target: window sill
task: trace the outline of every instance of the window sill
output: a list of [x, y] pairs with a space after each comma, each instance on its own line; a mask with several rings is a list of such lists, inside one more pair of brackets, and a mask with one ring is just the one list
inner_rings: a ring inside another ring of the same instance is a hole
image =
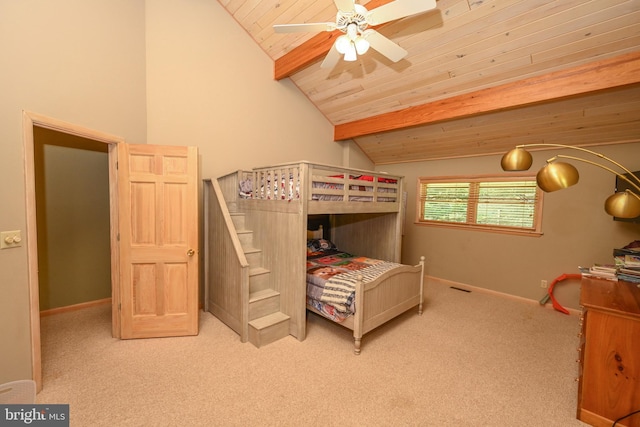
[[486, 232], [524, 236], [531, 237], [541, 237], [543, 233], [537, 230], [529, 230], [513, 228], [506, 228], [491, 226], [451, 223], [429, 222], [416, 221], [413, 225], [432, 227], [455, 229], [461, 229], [473, 231]]

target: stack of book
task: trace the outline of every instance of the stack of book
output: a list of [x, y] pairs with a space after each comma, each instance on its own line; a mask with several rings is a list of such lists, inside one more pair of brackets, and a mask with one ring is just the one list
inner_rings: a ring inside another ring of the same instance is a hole
[[640, 267], [638, 268], [620, 268], [618, 275], [619, 279], [630, 282], [640, 284]]
[[591, 277], [604, 279], [614, 281], [618, 281], [618, 268], [614, 265], [605, 265], [595, 264], [590, 267], [581, 267], [579, 268], [583, 277]]
[[614, 257], [616, 265], [618, 269], [618, 275], [619, 279], [635, 283], [640, 283], [640, 248], [626, 248], [622, 249], [614, 249]]

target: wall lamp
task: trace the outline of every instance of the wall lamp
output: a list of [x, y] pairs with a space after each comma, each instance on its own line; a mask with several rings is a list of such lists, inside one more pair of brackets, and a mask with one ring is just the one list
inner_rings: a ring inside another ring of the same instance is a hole
[[614, 165], [625, 173], [624, 175], [611, 168], [596, 162], [578, 157], [559, 154], [547, 160], [547, 165], [540, 169], [536, 176], [537, 185], [545, 192], [551, 192], [567, 188], [577, 183], [579, 179], [578, 170], [571, 164], [556, 160], [565, 159], [579, 161], [599, 167], [608, 171], [630, 184], [633, 189], [617, 192], [606, 199], [604, 209], [610, 215], [621, 218], [634, 218], [640, 215], [640, 178], [619, 163], [599, 153], [581, 147], [556, 144], [544, 144], [527, 144], [519, 145], [504, 155], [501, 160], [502, 169], [506, 171], [525, 171], [531, 167], [533, 160], [532, 156], [524, 147], [550, 147], [563, 148], [581, 151], [597, 157]]

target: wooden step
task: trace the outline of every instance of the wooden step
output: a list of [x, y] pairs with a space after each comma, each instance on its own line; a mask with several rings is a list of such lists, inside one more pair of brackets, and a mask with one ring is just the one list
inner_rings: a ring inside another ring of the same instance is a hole
[[239, 240], [243, 248], [253, 247], [253, 231], [251, 230], [236, 230]]
[[277, 312], [253, 320], [249, 322], [249, 341], [257, 347], [260, 347], [276, 341], [289, 335], [289, 321], [290, 317], [281, 312]]
[[249, 299], [249, 321], [280, 311], [280, 293], [272, 289], [264, 289], [259, 291], [251, 293]]
[[240, 229], [245, 229], [245, 214], [243, 213], [230, 212], [231, 218], [234, 225], [237, 230]]
[[249, 263], [250, 268], [254, 268], [262, 266], [262, 250], [257, 248], [243, 248], [244, 253], [248, 263]]
[[238, 210], [238, 203], [236, 202], [232, 202], [228, 200], [225, 199], [225, 201], [227, 205], [228, 210], [231, 215], [239, 213]]
[[250, 293], [252, 293], [271, 288], [270, 277], [270, 270], [263, 267], [255, 267], [250, 269], [249, 274], [249, 285]]

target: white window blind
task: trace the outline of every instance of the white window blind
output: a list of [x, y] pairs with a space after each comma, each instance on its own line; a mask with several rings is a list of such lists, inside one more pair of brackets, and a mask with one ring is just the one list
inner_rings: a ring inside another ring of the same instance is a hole
[[542, 192], [538, 189], [534, 177], [507, 179], [503, 177], [481, 177], [471, 178], [428, 179], [424, 178], [419, 179], [418, 223], [466, 226], [490, 229], [529, 232], [539, 232], [542, 196]]

